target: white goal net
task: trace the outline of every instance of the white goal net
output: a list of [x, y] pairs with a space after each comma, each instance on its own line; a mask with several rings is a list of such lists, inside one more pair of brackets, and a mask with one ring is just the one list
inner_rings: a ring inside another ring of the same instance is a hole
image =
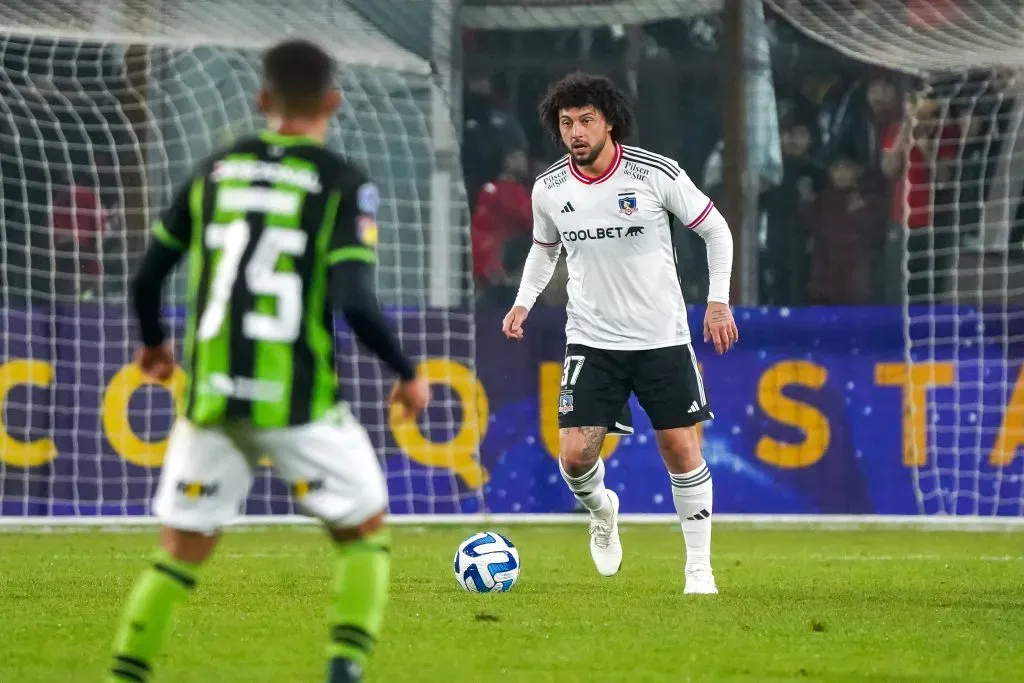
[[1019, 0], [980, 1], [960, 0], [771, 0], [769, 4], [801, 31], [855, 59], [908, 75], [903, 128], [892, 148], [893, 180], [903, 199], [903, 311], [905, 354], [903, 370], [878, 381], [903, 385], [905, 434], [904, 464], [912, 469], [919, 508], [923, 513], [1024, 516], [1024, 380], [1021, 375], [1024, 352], [1024, 158], [1024, 17]]
[[[181, 378], [162, 386], [150, 384], [130, 362], [137, 338], [126, 305], [126, 286], [147, 245], [149, 225], [196, 163], [237, 136], [258, 130], [262, 123], [254, 107], [263, 48], [291, 35], [315, 40], [336, 54], [345, 102], [331, 129], [328, 145], [362, 165], [382, 189], [378, 289], [408, 352], [421, 361], [438, 389], [430, 412], [418, 425], [392, 426], [384, 403], [391, 379], [339, 326], [339, 366], [344, 395], [373, 438], [386, 466], [393, 513], [459, 513], [479, 510], [482, 473], [475, 460], [481, 433], [473, 378], [474, 340], [468, 260], [468, 226], [446, 83], [434, 74], [439, 54], [419, 55], [400, 46], [350, 4], [326, 0], [268, 3], [257, 0], [69, 1], [43, 3], [0, 1], [0, 177], [3, 201], [0, 247], [0, 515], [6, 518], [146, 515], [159, 472]], [[287, 488], [267, 471], [259, 477], [245, 508], [248, 515], [289, 514], [294, 510]], [[451, 38], [450, 2], [421, 6], [426, 23], [414, 29], [445, 42]], [[184, 278], [178, 273], [167, 295], [165, 315], [180, 343]]]

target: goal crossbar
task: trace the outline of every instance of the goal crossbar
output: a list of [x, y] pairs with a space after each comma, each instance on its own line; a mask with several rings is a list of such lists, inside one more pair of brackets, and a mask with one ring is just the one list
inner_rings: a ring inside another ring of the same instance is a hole
[[397, 44], [353, 9], [340, 2], [300, 11], [285, 4], [263, 3], [256, 0], [164, 0], [156, 4], [134, 0], [126, 0], [117, 11], [93, 11], [75, 2], [52, 2], [42, 12], [36, 3], [13, 2], [0, 5], [0, 36], [32, 40], [77, 41], [93, 44], [109, 44], [172, 48], [186, 50], [201, 47], [214, 47], [222, 49], [261, 50], [280, 40], [293, 37], [311, 40], [320, 44], [344, 65], [370, 66], [423, 75], [431, 74], [431, 66], [428, 60]]

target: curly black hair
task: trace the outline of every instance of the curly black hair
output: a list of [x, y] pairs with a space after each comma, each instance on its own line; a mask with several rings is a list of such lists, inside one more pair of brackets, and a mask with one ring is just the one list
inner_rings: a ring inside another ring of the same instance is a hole
[[559, 114], [562, 109], [592, 106], [600, 112], [612, 127], [611, 136], [614, 141], [621, 142], [630, 137], [634, 126], [634, 115], [625, 95], [615, 86], [611, 80], [603, 76], [577, 72], [566, 76], [552, 86], [538, 106], [538, 111], [542, 125], [556, 140], [560, 140]]

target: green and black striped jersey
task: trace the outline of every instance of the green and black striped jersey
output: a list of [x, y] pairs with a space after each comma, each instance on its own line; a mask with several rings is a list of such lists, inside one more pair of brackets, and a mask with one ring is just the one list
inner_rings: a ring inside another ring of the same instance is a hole
[[184, 362], [187, 371], [186, 416], [198, 426], [238, 419], [247, 420], [256, 428], [277, 428], [319, 420], [338, 400], [332, 312], [328, 303], [329, 268], [344, 259], [375, 263], [377, 189], [359, 170], [312, 139], [265, 131], [258, 136], [245, 139], [202, 165], [153, 228], [154, 237], [165, 245], [188, 253], [187, 321], [184, 342]]

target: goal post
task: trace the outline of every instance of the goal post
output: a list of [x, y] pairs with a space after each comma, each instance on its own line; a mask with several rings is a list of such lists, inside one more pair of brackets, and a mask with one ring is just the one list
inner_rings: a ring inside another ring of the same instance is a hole
[[900, 228], [903, 244], [901, 301], [904, 343], [904, 409], [914, 427], [906, 438], [906, 464], [910, 465], [919, 512], [940, 515], [1024, 516], [1024, 380], [1022, 376], [1024, 317], [1024, 42], [1024, 3], [1014, 0], [967, 2], [956, 0], [856, 1], [768, 0], [773, 9], [806, 35], [859, 61], [907, 74], [915, 83], [906, 101], [899, 160], [915, 177], [900, 172], [892, 179], [905, 207]]
[[[340, 371], [346, 396], [377, 447], [386, 469], [394, 521], [405, 523], [545, 523], [586, 518], [548, 506], [555, 492], [570, 498], [557, 474], [557, 420], [541, 413], [551, 362], [513, 359], [497, 344], [498, 326], [477, 338], [469, 264], [469, 224], [459, 161], [459, 26], [503, 30], [577, 29], [582, 53], [599, 30], [623, 37], [635, 76], [649, 45], [638, 25], [719, 12], [722, 0], [308, 0], [277, 4], [258, 0], [115, 0], [99, 2], [0, 2], [0, 177], [4, 201], [0, 237], [0, 526], [153, 524], [148, 514], [182, 377], [161, 386], [150, 384], [130, 362], [135, 338], [125, 288], [148, 242], [148, 227], [195, 164], [214, 150], [262, 125], [253, 105], [263, 48], [286, 36], [310, 37], [330, 49], [340, 64], [345, 103], [331, 127], [328, 144], [362, 164], [382, 189], [378, 288], [403, 341], [435, 386], [433, 406], [417, 427], [392, 421], [385, 402], [389, 377], [338, 328]], [[903, 363], [885, 363], [886, 378], [859, 362], [845, 395], [856, 399], [865, 384], [902, 388], [903, 460], [894, 430], [884, 445], [897, 467], [879, 472], [902, 477], [910, 470], [919, 515], [909, 519], [923, 526], [1021, 525], [1024, 513], [1024, 382], [1021, 378], [1024, 272], [1017, 257], [1024, 178], [1021, 0], [986, 3], [955, 0], [769, 0], [770, 19], [783, 18], [816, 40], [862, 62], [903, 72], [917, 81], [938, 130], [962, 125], [957, 150], [970, 140], [971, 162], [925, 189], [939, 217], [924, 233], [903, 228], [903, 269], [927, 287], [901, 294]], [[744, 466], [756, 456], [739, 446], [760, 429], [762, 381], [781, 397], [784, 377], [763, 369], [764, 347], [746, 346], [750, 401], [740, 391], [724, 397], [706, 451], [723, 494], [732, 488], [760, 506], [753, 512], [792, 510], [787, 485]], [[764, 164], [747, 153], [748, 169], [770, 169], [778, 136], [771, 70], [759, 50], [747, 49], [747, 139], [763, 138]], [[302, 523], [284, 484], [262, 470], [239, 524]], [[719, 522], [903, 525], [908, 517], [854, 515], [840, 514], [719, 516]], [[623, 521], [671, 522], [671, 498], [654, 489], [643, 503], [635, 476], [629, 498], [645, 510]], [[180, 270], [168, 288], [165, 315], [180, 342], [186, 279]], [[623, 445], [609, 469], [643, 455], [660, 467], [655, 450], [639, 441]], [[708, 38], [708, 50], [719, 28], [701, 18], [681, 40]], [[900, 422], [894, 399], [886, 421], [875, 424], [866, 441]], [[790, 473], [791, 461], [762, 457], [761, 471]], [[531, 385], [521, 395], [483, 392], [492, 386]], [[822, 367], [831, 371], [849, 360], [842, 345]], [[866, 404], [850, 430], [875, 420]], [[862, 450], [850, 448], [843, 468], [861, 458]], [[911, 512], [915, 501], [903, 495], [898, 512]], [[824, 511], [814, 495], [802, 509]], [[532, 467], [533, 489], [518, 476]], [[833, 411], [841, 418], [851, 412], [837, 401]], [[530, 317], [536, 331], [543, 322], [540, 310]], [[843, 321], [869, 321], [857, 311]], [[748, 488], [729, 486], [750, 476]], [[669, 100], [657, 83], [658, 103]]]
[[[197, 163], [239, 136], [257, 131], [263, 125], [253, 100], [260, 81], [262, 50], [292, 35], [317, 41], [336, 57], [344, 103], [330, 129], [327, 145], [359, 163], [381, 189], [378, 291], [405, 347], [441, 389], [420, 427], [394, 427], [385, 402], [389, 379], [341, 326], [338, 331], [341, 384], [354, 413], [368, 429], [386, 468], [393, 514], [469, 513], [482, 509], [477, 453], [452, 437], [465, 430], [483, 430], [474, 413], [474, 330], [471, 281], [468, 277], [468, 218], [455, 144], [450, 77], [438, 79], [451, 65], [437, 63], [438, 55], [409, 51], [346, 3], [312, 0], [305, 3], [266, 3], [255, 0], [126, 0], [108, 3], [0, 3], [0, 138], [4, 205], [0, 253], [0, 520], [118, 518], [147, 515], [181, 385], [180, 374], [163, 387], [148, 382], [130, 362], [136, 338], [126, 299], [127, 283], [149, 241], [147, 229]], [[246, 506], [246, 515], [289, 515], [296, 512], [286, 487], [266, 470], [261, 473]], [[186, 262], [167, 286], [165, 315], [180, 352]], [[434, 42], [451, 40], [452, 1], [439, 0], [431, 7]]]

